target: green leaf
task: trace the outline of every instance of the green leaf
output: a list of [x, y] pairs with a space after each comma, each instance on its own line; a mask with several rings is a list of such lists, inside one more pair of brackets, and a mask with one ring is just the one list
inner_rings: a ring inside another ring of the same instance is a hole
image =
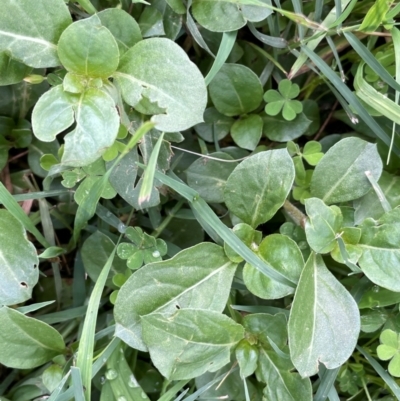
[[[354, 201], [355, 212], [354, 216], [355, 220], [355, 225], [359, 225], [365, 219], [369, 217], [371, 218], [378, 219], [385, 213], [380, 200], [375, 191], [371, 190], [365, 195]], [[378, 182], [378, 183], [385, 196], [392, 208], [393, 208], [400, 204], [400, 177], [390, 174], [384, 170]]]
[[233, 162], [233, 158], [225, 152], [217, 152], [215, 153], [211, 153], [209, 156], [220, 159], [231, 161], [229, 162], [220, 161], [209, 159], [206, 157], [197, 159], [196, 161], [192, 163], [186, 171], [187, 181], [189, 186], [194, 189], [203, 197], [206, 202], [213, 203], [220, 203], [224, 202], [224, 189], [229, 176], [236, 167], [237, 163]]
[[240, 374], [242, 378], [248, 377], [254, 373], [257, 367], [258, 355], [259, 353], [257, 347], [254, 345], [249, 343], [248, 339], [244, 339], [240, 341], [235, 350], [235, 355], [239, 365], [240, 369]]
[[32, 290], [38, 281], [39, 275], [39, 271], [38, 266], [39, 262], [35, 247], [28, 239], [24, 228], [20, 221], [18, 220], [6, 210], [2, 209], [0, 212], [0, 241], [2, 245], [1, 254], [0, 283], [0, 305], [12, 305], [24, 302], [31, 298], [32, 294]]
[[382, 162], [376, 148], [376, 145], [354, 137], [343, 139], [330, 148], [315, 168], [311, 181], [311, 196], [320, 198], [327, 204], [343, 202], [359, 198], [367, 193], [372, 188], [365, 174], [366, 171], [370, 171], [373, 177], [378, 180], [382, 171]]
[[110, 8], [97, 13], [97, 16], [100, 20], [102, 25], [108, 29], [114, 37], [117, 43], [119, 51], [119, 55], [122, 56], [123, 54], [137, 43], [142, 40], [142, 35], [138, 24], [133, 17], [123, 10], [115, 8]]
[[291, 309], [288, 326], [290, 354], [294, 365], [302, 377], [312, 376], [318, 372], [320, 362], [324, 364], [327, 369], [333, 369], [342, 365], [351, 355], [357, 342], [360, 329], [360, 318], [357, 305], [352, 296], [327, 269], [321, 256], [312, 252], [302, 272]]
[[317, 198], [310, 198], [305, 200], [306, 211], [308, 216], [305, 225], [305, 230], [308, 242], [311, 248], [317, 253], [327, 253], [332, 251], [336, 244], [336, 236], [342, 226], [343, 218], [340, 208], [336, 206], [329, 207], [321, 200]]
[[381, 344], [377, 348], [377, 354], [380, 359], [385, 361], [391, 359], [388, 368], [390, 374], [396, 377], [400, 377], [400, 338], [399, 334], [389, 329], [382, 331], [380, 336], [380, 340]]
[[53, 88], [42, 96], [36, 104], [32, 114], [32, 125], [35, 136], [42, 141], [49, 142], [53, 141], [56, 135], [68, 128], [74, 121], [75, 114], [76, 128], [65, 136], [65, 147], [61, 163], [76, 167], [90, 164], [96, 160], [114, 143], [119, 129], [119, 116], [112, 98], [104, 91], [92, 87], [79, 95], [64, 92], [61, 85]]
[[29, 75], [32, 70], [32, 68], [11, 58], [6, 52], [0, 52], [0, 84], [1, 86], [5, 85], [9, 85], [17, 83], [23, 80], [27, 76]]
[[237, 145], [242, 148], [252, 151], [256, 148], [262, 136], [263, 122], [262, 118], [258, 115], [254, 114], [250, 114], [241, 118], [234, 123], [231, 128], [231, 134], [232, 138]]
[[53, 328], [47, 324], [32, 318], [28, 317], [17, 311], [4, 306], [0, 308], [0, 324], [2, 328], [0, 332], [0, 363], [10, 368], [23, 369], [31, 369], [44, 364], [49, 361], [54, 357], [65, 352], [65, 345], [61, 335]]
[[363, 251], [359, 260], [359, 264], [362, 270], [371, 281], [376, 284], [395, 292], [400, 292], [400, 284], [397, 278], [400, 273], [400, 249], [399, 245], [400, 231], [400, 208], [396, 208], [385, 214], [378, 220], [366, 219], [361, 226], [362, 233], [359, 245]]
[[387, 0], [378, 0], [372, 3], [372, 7], [368, 10], [368, 12], [364, 18], [358, 30], [363, 31], [375, 31], [384, 20], [388, 11], [389, 11], [391, 2]]
[[384, 288], [380, 288], [379, 286], [374, 285], [371, 289], [365, 292], [364, 293], [359, 303], [359, 309], [369, 308], [373, 309], [386, 307], [387, 306], [394, 305], [400, 302], [400, 293], [390, 291]]
[[97, 15], [93, 15], [92, 17], [75, 22], [68, 27], [62, 34], [58, 43], [58, 55], [64, 67], [69, 71], [79, 75], [94, 77], [107, 78], [117, 69], [119, 61], [119, 52], [117, 42], [109, 30], [103, 26], [101, 21]]
[[207, 108], [204, 113], [204, 123], [197, 124], [194, 128], [197, 134], [205, 141], [214, 143], [214, 138], [219, 141], [225, 137], [230, 132], [232, 124], [234, 123], [234, 119], [226, 116], [220, 113], [214, 108]]
[[184, 250], [168, 260], [147, 265], [135, 272], [121, 288], [115, 305], [116, 335], [132, 347], [141, 350], [147, 350], [142, 338], [140, 317], [152, 313], [162, 313], [166, 315], [172, 314], [179, 308], [198, 308], [221, 312], [224, 308], [229, 295], [230, 287], [236, 267], [226, 256], [222, 248], [215, 244], [209, 243], [202, 243]]
[[[278, 234], [266, 236], [259, 246], [257, 253], [260, 258], [271, 266], [277, 271], [294, 282], [298, 281], [302, 270], [304, 266], [304, 261], [300, 250], [295, 242], [287, 236]], [[265, 275], [254, 267], [247, 263], [243, 270], [243, 279], [246, 286], [250, 292], [263, 299], [275, 299], [284, 297], [293, 293], [294, 289], [288, 286], [279, 283]]]
[[228, 179], [225, 187], [224, 194], [225, 202], [229, 210], [245, 222], [255, 228], [259, 225], [271, 219], [283, 204], [292, 186], [295, 173], [292, 160], [286, 149], [279, 149], [270, 151], [260, 152], [246, 159], [236, 167]]
[[[279, 142], [286, 142], [300, 137], [308, 132], [308, 130], [312, 123], [312, 121], [308, 119], [304, 113], [299, 113], [292, 121], [287, 121], [283, 116], [279, 115], [274, 116], [268, 115], [264, 115], [262, 118], [264, 123], [263, 128], [263, 132], [266, 137], [272, 141]], [[277, 114], [280, 112], [278, 110]]]
[[158, 107], [164, 109], [165, 113], [156, 115], [152, 117], [155, 127], [161, 131], [171, 132], [184, 130], [202, 121], [207, 99], [207, 94], [203, 76], [198, 69], [189, 59], [183, 49], [170, 40], [162, 38], [152, 38], [138, 43], [122, 56], [117, 72], [113, 74], [120, 87], [125, 101], [133, 107], [141, 100], [142, 96], [148, 99], [151, 103], [156, 103]]
[[61, 34], [72, 22], [70, 13], [63, 0], [38, 0], [33, 3], [29, 0], [2, 0], [2, 8], [7, 12], [2, 12], [0, 18], [0, 52], [5, 51], [10, 52], [13, 58], [29, 66], [37, 68], [46, 67], [55, 67], [61, 64], [57, 55], [57, 43]]
[[[93, 282], [96, 282], [103, 268], [114, 249], [115, 245], [109, 237], [99, 231], [98, 230], [86, 239], [81, 248], [81, 255], [85, 270], [85, 271]], [[113, 288], [112, 283], [112, 278], [115, 274], [124, 272], [126, 269], [126, 263], [119, 258], [115, 257], [112, 263], [106, 285]]]
[[244, 331], [243, 327], [224, 315], [214, 311], [198, 309], [183, 309], [178, 311], [173, 315], [168, 317], [163, 314], [152, 313], [141, 318], [143, 327], [143, 338], [148, 347], [152, 361], [162, 374], [170, 380], [181, 380], [196, 377], [207, 371], [215, 372], [230, 361], [230, 349], [244, 337]]
[[262, 100], [262, 87], [261, 82], [255, 73], [247, 67], [239, 64], [225, 64], [220, 70], [209, 85], [209, 90], [211, 99], [216, 109], [221, 113], [228, 116], [233, 116], [248, 113], [255, 110], [260, 104]]
[[193, 0], [192, 10], [194, 16], [199, 23], [207, 29], [214, 32], [224, 32], [237, 30], [246, 25], [248, 19], [255, 21], [261, 20], [269, 16], [273, 12], [266, 7], [266, 4], [261, 1], [253, 0], [222, 0], [218, 1], [212, 0]]

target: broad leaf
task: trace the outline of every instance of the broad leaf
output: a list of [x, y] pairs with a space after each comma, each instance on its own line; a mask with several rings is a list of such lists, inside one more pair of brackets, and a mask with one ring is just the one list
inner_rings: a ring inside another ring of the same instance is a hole
[[138, 24], [133, 17], [123, 10], [115, 8], [110, 8], [97, 13], [97, 15], [100, 20], [102, 25], [108, 29], [114, 37], [118, 45], [120, 57], [121, 56], [138, 42], [142, 40], [142, 35]]
[[305, 230], [308, 242], [311, 248], [317, 253], [327, 253], [332, 251], [336, 244], [336, 235], [342, 226], [343, 218], [340, 208], [336, 206], [327, 206], [324, 202], [317, 198], [310, 198], [305, 201], [306, 210], [308, 217], [305, 224]]
[[351, 355], [357, 342], [360, 329], [360, 318], [357, 305], [354, 299], [341, 283], [327, 269], [321, 256], [312, 252], [302, 272], [291, 309], [288, 326], [290, 354], [294, 365], [302, 377], [311, 376], [319, 372], [319, 363], [323, 363], [328, 369], [333, 369], [342, 365]]
[[60, 84], [44, 94], [35, 105], [32, 116], [32, 125], [35, 136], [43, 142], [52, 142], [58, 134], [66, 129], [76, 120], [76, 128], [65, 136], [65, 147], [61, 163], [76, 167], [90, 164], [99, 158], [113, 143], [117, 136], [119, 128], [119, 116], [112, 98], [104, 91], [94, 88], [90, 88], [78, 95], [65, 92]]
[[262, 136], [263, 120], [259, 115], [251, 114], [238, 120], [232, 125], [231, 132], [231, 136], [234, 141], [239, 147], [253, 151], [257, 146]]
[[184, 130], [202, 121], [207, 99], [207, 94], [203, 76], [198, 69], [189, 59], [185, 52], [176, 44], [170, 40], [163, 38], [152, 38], [138, 43], [122, 56], [118, 70], [114, 76], [120, 86], [124, 99], [129, 105], [134, 106], [144, 97], [165, 111], [165, 113], [153, 116], [152, 121], [156, 124], [155, 128], [164, 131], [171, 132]]
[[[299, 248], [295, 242], [287, 236], [278, 234], [266, 236], [259, 246], [257, 253], [260, 258], [266, 262], [276, 270], [292, 281], [297, 282], [304, 266], [304, 262], [302, 254]], [[294, 292], [293, 288], [279, 283], [263, 274], [254, 267], [247, 263], [243, 270], [243, 280], [249, 291], [261, 298], [266, 299], [275, 299], [284, 297]]]
[[44, 67], [53, 67], [61, 65], [57, 55], [57, 43], [61, 34], [72, 22], [69, 11], [63, 0], [37, 0], [33, 2], [29, 0], [3, 0], [1, 5], [3, 10], [0, 14], [0, 51], [6, 51], [10, 52], [11, 56], [29, 66], [37, 68]]
[[[213, 203], [220, 203], [224, 202], [224, 189], [228, 178], [238, 163], [232, 162], [233, 158], [226, 153], [222, 152], [210, 153], [210, 156], [214, 158], [223, 159], [222, 161], [209, 159], [206, 157], [197, 159], [195, 162], [190, 165], [186, 172], [188, 184], [191, 188], [195, 189], [206, 202]], [[227, 160], [229, 162], [224, 162], [223, 160]]]
[[38, 259], [36, 250], [32, 243], [28, 241], [26, 233], [21, 223], [6, 210], [2, 209], [0, 212], [0, 242], [1, 246], [0, 271], [0, 305], [14, 305], [28, 300], [32, 295], [32, 290], [39, 278]]
[[65, 352], [65, 345], [62, 336], [53, 328], [45, 323], [29, 317], [13, 309], [6, 307], [0, 307], [0, 325], [2, 329], [0, 331], [0, 363], [11, 368], [24, 369], [30, 369], [41, 365], [49, 361], [54, 357]]
[[237, 30], [246, 25], [247, 20], [254, 21], [260, 21], [268, 17], [272, 12], [270, 9], [266, 8], [262, 1], [242, 0], [193, 0], [192, 10], [194, 16], [198, 22], [208, 30], [216, 32], [224, 32]]
[[164, 314], [152, 314], [142, 317], [143, 333], [143, 338], [149, 350], [152, 361], [162, 374], [170, 380], [182, 380], [196, 377], [207, 371], [215, 372], [230, 361], [230, 349], [244, 337], [244, 328], [225, 315], [213, 311], [198, 309], [182, 309], [169, 317]]
[[378, 220], [366, 219], [361, 227], [362, 231], [361, 238], [359, 244], [363, 251], [359, 261], [359, 265], [368, 278], [376, 284], [395, 292], [400, 292], [400, 283], [398, 279], [400, 272], [400, 208], [397, 208], [385, 214]]
[[307, 134], [312, 123], [310, 119], [309, 120], [303, 111], [302, 113], [298, 114], [296, 118], [291, 121], [285, 120], [282, 115], [272, 116], [267, 115], [263, 116], [263, 132], [267, 138], [273, 141], [280, 142], [284, 142], [292, 140], [300, 137], [303, 135]]
[[271, 219], [283, 204], [292, 186], [295, 173], [292, 160], [286, 149], [279, 149], [270, 151], [260, 152], [246, 159], [236, 167], [228, 179], [225, 187], [224, 194], [225, 202], [229, 210], [245, 222], [255, 228], [259, 225]]
[[106, 78], [112, 74], [117, 68], [119, 61], [119, 52], [117, 42], [109, 30], [103, 26], [101, 21], [97, 15], [93, 15], [92, 17], [75, 22], [68, 27], [61, 35], [58, 45], [58, 55], [64, 67], [69, 71], [79, 75], [94, 77]]
[[222, 313], [229, 295], [230, 287], [236, 267], [226, 256], [222, 248], [216, 244], [208, 243], [202, 243], [182, 251], [169, 260], [148, 264], [133, 274], [121, 288], [115, 305], [116, 335], [132, 347], [141, 350], [147, 350], [142, 338], [140, 317], [152, 313], [173, 314], [178, 308], [194, 308], [205, 309]]
[[311, 196], [320, 198], [327, 204], [342, 202], [357, 199], [364, 195], [372, 188], [364, 172], [369, 171], [377, 181], [382, 173], [382, 162], [376, 148], [376, 145], [354, 137], [350, 137], [342, 140], [330, 148], [315, 168], [311, 182]]
[[0, 52], [0, 86], [11, 85], [19, 82], [23, 80], [32, 70], [32, 68], [11, 58], [6, 52]]
[[227, 116], [233, 116], [248, 113], [255, 110], [261, 104], [263, 91], [261, 81], [253, 71], [247, 67], [239, 64], [224, 64], [209, 85], [210, 96], [216, 109], [221, 113]]
[[234, 119], [226, 116], [222, 114], [212, 107], [213, 108], [207, 108], [204, 113], [204, 122], [196, 125], [194, 128], [196, 132], [200, 137], [206, 141], [214, 143], [214, 137], [219, 141], [225, 137], [230, 132], [232, 124], [234, 123]]

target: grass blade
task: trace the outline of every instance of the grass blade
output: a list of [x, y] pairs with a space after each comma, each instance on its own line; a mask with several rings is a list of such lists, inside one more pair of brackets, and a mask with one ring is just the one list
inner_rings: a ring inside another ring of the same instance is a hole
[[[60, 401], [59, 396], [66, 383], [69, 378], [70, 374], [70, 370], [63, 378], [57, 386], [53, 391], [51, 395], [47, 400], [48, 401]], [[70, 391], [70, 392], [72, 396], [73, 392], [71, 388]]]
[[235, 43], [237, 35], [237, 31], [233, 31], [231, 32], [224, 32], [222, 38], [217, 55], [212, 66], [210, 70], [205, 78], [205, 82], [208, 87], [209, 84], [221, 68], [229, 56]]
[[77, 401], [85, 401], [85, 397], [83, 389], [83, 387], [80, 370], [78, 367], [72, 366], [71, 371], [72, 387], [74, 391], [74, 400]]
[[158, 139], [154, 147], [150, 156], [146, 170], [144, 174], [143, 182], [140, 190], [138, 202], [140, 205], [150, 199], [153, 188], [154, 178], [154, 174], [156, 170], [158, 158], [162, 142], [164, 137], [164, 133], [162, 133]]
[[390, 86], [397, 91], [400, 91], [400, 85], [388, 72], [380, 63], [376, 58], [370, 51], [353, 33], [348, 32], [344, 32], [344, 35], [350, 44], [353, 48], [370, 68], [385, 82]]
[[94, 340], [96, 325], [98, 311], [102, 294], [115, 255], [117, 244], [109, 257], [96, 282], [89, 300], [87, 311], [80, 340], [76, 365], [81, 370], [82, 382], [86, 389], [85, 396], [86, 401], [91, 401], [91, 389], [92, 369], [94, 345], [95, 340]]
[[263, 43], [269, 46], [282, 49], [287, 47], [288, 45], [287, 41], [283, 38], [266, 35], [256, 30], [253, 24], [252, 23], [248, 23], [248, 27], [254, 36]]
[[0, 201], [5, 207], [15, 218], [21, 222], [25, 229], [31, 233], [43, 247], [47, 248], [51, 246], [45, 238], [39, 231], [29, 218], [25, 213], [21, 207], [10, 193], [0, 181]]
[[[180, 381], [179, 381], [172, 387], [159, 398], [158, 401], [171, 401], [178, 391], [180, 391], [186, 384], [190, 382], [190, 380], [182, 380]], [[188, 389], [184, 391], [183, 391], [180, 396], [183, 394], [185, 395], [188, 390]], [[176, 397], [175, 400], [176, 401]]]
[[[329, 397], [330, 401], [340, 401], [339, 397], [334, 386], [335, 381], [341, 367], [334, 369], [324, 369], [322, 373], [323, 374], [319, 374], [321, 380], [317, 391], [314, 397], [314, 401], [324, 401]], [[322, 366], [321, 369], [322, 371]]]
[[[302, 46], [302, 50], [327, 78], [345, 99], [354, 109], [357, 113], [373, 131], [377, 137], [383, 141], [386, 145], [390, 146], [390, 138], [380, 126], [370, 115], [362, 105], [355, 95], [341, 80], [321, 58], [306, 46]], [[396, 147], [392, 148], [396, 154], [400, 156], [400, 150]]]
[[[71, 193], [71, 190], [65, 189], [62, 189], [58, 190], [50, 190], [46, 191], [30, 192], [22, 194], [14, 195], [12, 195], [15, 201], [20, 202], [22, 201], [34, 199], [35, 200], [50, 197], [55, 197], [61, 195], [68, 194], [66, 193]], [[0, 202], [1, 205], [3, 203], [1, 202]]]

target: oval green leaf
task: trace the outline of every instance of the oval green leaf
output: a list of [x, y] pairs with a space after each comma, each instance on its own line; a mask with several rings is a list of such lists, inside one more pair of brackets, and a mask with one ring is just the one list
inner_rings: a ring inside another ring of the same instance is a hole
[[220, 246], [210, 243], [202, 243], [182, 251], [169, 260], [148, 264], [133, 274], [120, 290], [115, 305], [116, 335], [132, 347], [141, 350], [147, 350], [142, 338], [140, 317], [152, 313], [173, 314], [178, 308], [196, 308], [222, 312], [229, 296], [230, 286], [237, 265], [229, 260]]
[[183, 309], [177, 311], [174, 315], [169, 317], [164, 314], [152, 314], [142, 317], [143, 338], [149, 350], [152, 361], [161, 373], [170, 380], [182, 380], [194, 378], [208, 371], [214, 372], [230, 362], [230, 349], [244, 337], [244, 328], [225, 315], [213, 311], [198, 309]]
[[6, 209], [0, 210], [0, 240], [1, 246], [0, 279], [0, 305], [12, 305], [24, 302], [32, 297], [32, 290], [39, 278], [38, 259], [36, 250], [32, 243], [28, 240], [25, 230], [19, 220], [12, 216]]
[[238, 165], [229, 177], [225, 187], [224, 194], [225, 202], [229, 210], [245, 222], [255, 228], [260, 224], [264, 223], [273, 217], [277, 211], [283, 204], [292, 186], [295, 174], [294, 166], [291, 158], [286, 149], [279, 149], [258, 153], [248, 158]]
[[184, 50], [172, 41], [164, 38], [152, 38], [137, 43], [134, 47], [127, 51], [121, 59], [118, 69], [114, 76], [120, 86], [125, 102], [134, 107], [144, 97], [165, 111], [164, 113], [153, 116], [152, 120], [158, 130], [169, 132], [181, 131], [203, 121], [203, 113], [206, 107], [207, 95], [204, 79], [197, 66], [190, 61]]
[[31, 369], [41, 365], [49, 361], [57, 355], [64, 353], [65, 349], [65, 345], [62, 336], [53, 328], [45, 323], [29, 317], [13, 309], [6, 307], [0, 307], [0, 325], [2, 329], [0, 331], [0, 363], [11, 368], [22, 369]]
[[338, 367], [348, 360], [355, 348], [360, 330], [360, 318], [358, 308], [354, 299], [341, 283], [327, 269], [321, 256], [316, 254], [312, 253], [307, 261], [300, 278], [290, 314], [288, 325], [289, 345], [292, 362], [302, 377], [308, 377], [318, 373], [319, 363], [323, 363], [327, 369], [333, 369]]
[[327, 204], [337, 203], [357, 199], [364, 195], [372, 188], [364, 172], [369, 171], [377, 182], [382, 172], [382, 162], [375, 145], [354, 137], [350, 137], [342, 140], [331, 147], [317, 165], [314, 171], [311, 182], [311, 195], [321, 199]]
[[58, 55], [64, 67], [69, 71], [79, 75], [83, 75], [93, 77], [107, 78], [116, 70], [119, 62], [119, 52], [117, 43], [112, 34], [108, 29], [103, 26], [101, 21], [97, 15], [93, 15], [92, 17], [75, 22], [64, 31], [61, 36], [58, 45]]

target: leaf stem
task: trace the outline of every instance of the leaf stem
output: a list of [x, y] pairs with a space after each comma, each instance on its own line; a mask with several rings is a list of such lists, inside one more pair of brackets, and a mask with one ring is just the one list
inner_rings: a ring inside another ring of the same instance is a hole
[[156, 238], [158, 238], [158, 237], [170, 222], [172, 220], [183, 205], [185, 200], [181, 199], [170, 211], [166, 217], [161, 223], [153, 232], [151, 235]]
[[291, 219], [295, 224], [303, 228], [304, 228], [307, 216], [289, 201], [287, 200], [286, 199], [283, 205], [283, 208], [286, 213]]

